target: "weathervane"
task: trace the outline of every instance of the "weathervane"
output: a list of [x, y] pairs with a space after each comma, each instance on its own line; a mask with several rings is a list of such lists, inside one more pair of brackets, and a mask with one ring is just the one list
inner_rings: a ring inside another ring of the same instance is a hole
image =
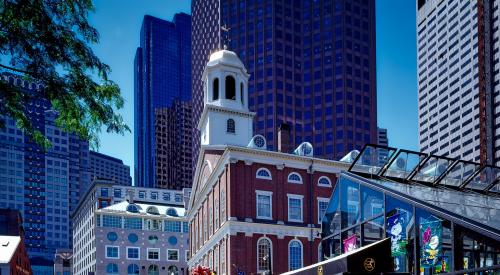
[[220, 43], [219, 47], [224, 49], [228, 49], [227, 48], [230, 42], [229, 33], [230, 28], [228, 28], [226, 24], [220, 26]]

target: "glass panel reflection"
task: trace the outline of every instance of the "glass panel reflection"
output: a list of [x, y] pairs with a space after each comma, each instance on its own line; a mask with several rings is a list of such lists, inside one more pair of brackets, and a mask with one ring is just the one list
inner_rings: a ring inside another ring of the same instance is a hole
[[382, 176], [406, 179], [410, 174], [419, 164], [427, 155], [423, 154], [403, 151], [400, 151], [395, 157], [395, 159], [388, 168]]
[[349, 180], [340, 180], [341, 198], [342, 222], [342, 229], [358, 223], [360, 216], [360, 195], [359, 184]]
[[393, 156], [397, 150], [390, 148], [384, 148], [367, 145], [364, 149], [356, 162], [351, 165], [350, 171], [371, 174], [378, 174], [382, 168], [386, 165]]
[[479, 164], [461, 161], [459, 161], [443, 179], [438, 183], [441, 184], [459, 187], [467, 180], [477, 171], [482, 168]]
[[339, 189], [337, 185], [331, 198], [328, 206], [322, 221], [322, 234], [327, 236], [338, 233], [340, 232], [341, 222], [341, 218], [339, 206]]
[[413, 180], [431, 183], [435, 182], [456, 160], [452, 160], [433, 156], [427, 159], [419, 169], [412, 179]]
[[364, 221], [381, 214], [384, 212], [384, 206], [383, 195], [382, 193], [366, 187], [362, 186], [361, 189], [362, 215], [361, 219]]
[[480, 173], [471, 180], [466, 186], [466, 188], [483, 190], [495, 181], [500, 175], [500, 168], [488, 166], [487, 166], [482, 169]]

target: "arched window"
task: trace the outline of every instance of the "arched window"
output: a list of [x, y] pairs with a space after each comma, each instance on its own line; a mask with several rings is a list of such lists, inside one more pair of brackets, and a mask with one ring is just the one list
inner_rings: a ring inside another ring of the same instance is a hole
[[227, 122], [227, 133], [235, 133], [235, 121], [232, 119], [228, 119]]
[[214, 101], [219, 99], [219, 79], [217, 78], [216, 77], [213, 81], [213, 96], [212, 100], [214, 100]]
[[139, 213], [139, 209], [137, 205], [133, 204], [129, 204], [126, 209], [128, 212], [135, 213]]
[[226, 99], [236, 100], [236, 85], [235, 78], [232, 76], [228, 75], [225, 79], [226, 91]]
[[302, 180], [301, 176], [297, 173], [295, 172], [293, 172], [288, 175], [288, 180], [286, 180], [290, 183], [302, 184], [303, 183]]
[[170, 275], [178, 275], [178, 268], [175, 266], [170, 266], [169, 265], [167, 274]]
[[167, 208], [167, 212], [166, 214], [170, 216], [177, 217], [178, 217], [178, 215], [177, 211], [173, 208], [169, 208], [168, 210]]
[[148, 237], [148, 240], [150, 244], [156, 244], [158, 241], [158, 237], [156, 235], [152, 235]]
[[259, 168], [256, 173], [256, 178], [261, 179], [273, 180], [271, 174], [269, 170], [265, 168]]
[[270, 240], [268, 238], [262, 237], [257, 242], [257, 272], [259, 273], [269, 271], [272, 269], [272, 244]]
[[241, 103], [244, 104], [244, 85], [241, 81], [240, 86], [240, 93]]
[[303, 259], [302, 258], [302, 245], [300, 241], [298, 240], [291, 240], [289, 244], [289, 269], [290, 271], [302, 268]]
[[148, 269], [148, 275], [159, 275], [159, 269], [157, 265], [150, 265]]
[[131, 264], [127, 267], [127, 271], [128, 275], [139, 275], [139, 266], [135, 264]]
[[117, 264], [113, 263], [109, 263], [106, 267], [106, 272], [108, 275], [112, 275], [119, 274], [119, 272]]
[[146, 212], [149, 214], [155, 215], [159, 215], [159, 212], [157, 208], [153, 206], [151, 206], [147, 208]]
[[318, 185], [321, 186], [326, 186], [331, 187], [331, 182], [329, 178], [325, 176], [321, 176], [318, 180]]

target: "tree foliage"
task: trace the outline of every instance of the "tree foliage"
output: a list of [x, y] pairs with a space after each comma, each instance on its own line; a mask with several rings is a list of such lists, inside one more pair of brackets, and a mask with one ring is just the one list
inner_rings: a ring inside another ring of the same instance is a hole
[[[130, 130], [117, 110], [123, 108], [124, 101], [120, 94], [120, 88], [109, 79], [110, 67], [102, 62], [94, 53], [89, 46], [98, 43], [99, 35], [96, 29], [90, 25], [87, 18], [94, 8], [91, 0], [0, 0], [0, 68], [19, 74], [28, 80], [43, 84], [44, 88], [31, 93], [11, 83], [0, 81], [0, 114], [9, 116], [15, 120], [18, 127], [33, 138], [39, 144], [47, 148], [49, 143], [42, 133], [34, 128], [25, 110], [26, 103], [35, 98], [45, 98], [52, 104], [52, 108], [58, 113], [56, 125], [68, 132], [72, 132], [89, 141], [93, 147], [97, 147], [99, 143], [98, 135], [103, 127], [109, 132], [123, 134]], [[1, 121], [0, 127], [5, 127], [5, 121]]]

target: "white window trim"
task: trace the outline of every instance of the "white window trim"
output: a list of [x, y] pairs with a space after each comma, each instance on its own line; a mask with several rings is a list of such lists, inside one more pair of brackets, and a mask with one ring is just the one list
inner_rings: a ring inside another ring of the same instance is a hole
[[293, 238], [295, 239], [290, 240], [287, 247], [288, 261], [288, 270], [290, 267], [290, 258], [291, 260], [290, 253], [290, 244], [294, 241], [298, 241], [300, 243], [301, 251], [301, 262], [300, 266], [302, 267], [305, 265], [303, 265], [304, 253], [303, 244], [299, 239]]
[[321, 224], [321, 219], [322, 217], [320, 215], [320, 206], [319, 208], [320, 202], [326, 202], [328, 204], [330, 200], [329, 198], [318, 197], [317, 200], [317, 214], [318, 224]]
[[[292, 172], [290, 173], [289, 173], [287, 177], [287, 181], [288, 183], [299, 184], [303, 184], [303, 182], [302, 178], [300, 174], [296, 172]], [[290, 180], [290, 176], [292, 175], [296, 175], [301, 179], [298, 181], [294, 180]]]
[[[129, 260], [140, 260], [140, 247], [135, 247], [127, 246], [126, 249], [126, 259]], [[128, 251], [130, 248], [137, 249], [138, 249], [138, 258], [129, 258], [129, 256], [127, 255], [129, 255]]]
[[[159, 248], [147, 248], [147, 260], [156, 261], [160, 261], [161, 259], [161, 252]], [[158, 259], [150, 259], [149, 256], [149, 252], [152, 251], [157, 251], [158, 253]]]
[[[318, 180], [318, 186], [327, 187], [332, 187], [332, 183], [330, 179], [329, 178], [325, 176], [321, 176]], [[323, 178], [326, 178], [327, 179], [329, 183], [328, 185], [322, 184], [320, 184], [320, 180]]]
[[189, 258], [189, 254], [190, 250], [185, 250], [185, 261], [187, 262]]
[[[304, 196], [303, 195], [291, 194], [287, 194], [287, 198], [288, 216], [288, 221], [293, 222], [303, 222], [303, 217], [304, 215], [303, 210], [304, 206], [303, 201]], [[300, 199], [301, 203], [301, 216], [300, 220], [298, 219], [294, 219], [290, 218], [290, 199]]]
[[[272, 212], [273, 208], [272, 198], [273, 192], [271, 191], [255, 190], [256, 194], [256, 215], [257, 219], [261, 219], [272, 220], [273, 214]], [[263, 216], [259, 216], [258, 207], [258, 197], [259, 195], [268, 196], [270, 197], [270, 217]]]
[[321, 262], [322, 260], [321, 253], [322, 255], [322, 248], [321, 241], [318, 246], [318, 250], [317, 248], [318, 254], [318, 262]]
[[272, 261], [273, 255], [273, 247], [272, 240], [267, 237], [263, 236], [258, 239], [256, 244], [257, 258], [256, 264], [257, 266], [257, 273], [261, 273], [265, 271], [266, 270], [259, 270], [259, 265], [258, 252], [258, 248], [260, 240], [264, 239], [268, 240], [270, 244], [271, 256], [271, 274], [273, 269], [274, 263], [274, 261]]
[[[110, 245], [106, 245], [105, 248], [105, 258], [108, 259], [119, 259], [120, 257], [120, 247], [118, 246]], [[108, 257], [108, 252], [107, 254], [108, 248], [117, 248], [118, 251], [117, 256], [118, 257]]]
[[[165, 260], [173, 262], [179, 262], [180, 258], [180, 254], [179, 251], [180, 253], [179, 249], [167, 249], [167, 259]], [[176, 251], [177, 253], [177, 260], [172, 260], [168, 259], [169, 256], [168, 252], [170, 251]]]
[[[256, 172], [256, 178], [259, 179], [272, 180], [272, 175], [270, 171], [269, 170], [269, 169], [262, 167], [263, 168], [259, 168]], [[269, 177], [260, 176], [258, 175], [260, 170], [264, 170], [268, 172], [269, 176]]]

